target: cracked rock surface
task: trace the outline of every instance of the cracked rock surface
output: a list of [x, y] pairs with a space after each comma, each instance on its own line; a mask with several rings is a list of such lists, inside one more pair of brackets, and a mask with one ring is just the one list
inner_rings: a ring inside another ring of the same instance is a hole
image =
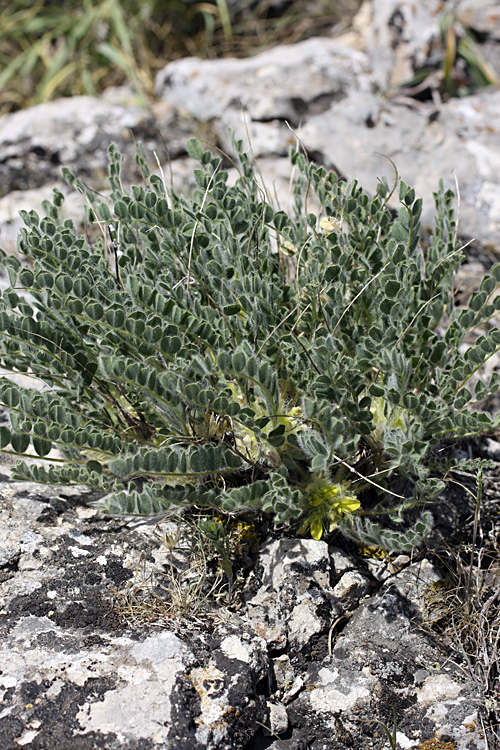
[[478, 716], [478, 696], [472, 683], [452, 664], [434, 639], [419, 629], [427, 588], [442, 576], [430, 561], [399, 560], [399, 565], [362, 565], [350, 552], [317, 540], [282, 538], [265, 541], [232, 606], [187, 628], [176, 622], [129, 623], [116, 605], [116, 594], [137, 584], [138, 568], [160, 581], [168, 564], [152, 524], [137, 525], [99, 515], [81, 490], [35, 486], [2, 477], [0, 531], [2, 554], [0, 562], [0, 747], [7, 749], [26, 747], [41, 750], [116, 748], [187, 750], [202, 748], [236, 750], [281, 747], [276, 737], [295, 750], [383, 747], [373, 741], [373, 717], [388, 719], [396, 709], [399, 736], [405, 747], [414, 747], [437, 734], [464, 749], [484, 749]]

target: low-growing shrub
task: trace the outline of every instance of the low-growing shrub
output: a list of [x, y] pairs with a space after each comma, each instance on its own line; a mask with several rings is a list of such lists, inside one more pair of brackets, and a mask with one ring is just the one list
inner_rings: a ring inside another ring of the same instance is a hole
[[[432, 518], [426, 509], [415, 521], [414, 506], [439, 498], [443, 465], [438, 449], [449, 441], [489, 431], [498, 421], [470, 407], [498, 389], [500, 375], [469, 390], [468, 381], [500, 346], [500, 330], [493, 328], [465, 349], [465, 336], [500, 311], [500, 264], [493, 267], [463, 310], [455, 306], [452, 280], [464, 256], [457, 245], [452, 192], [436, 193], [436, 225], [427, 244], [418, 237], [422, 203], [402, 180], [398, 184], [400, 208], [396, 216], [387, 206], [391, 189], [382, 180], [374, 197], [293, 152], [290, 158], [299, 172], [293, 215], [272, 209], [239, 142], [235, 144], [240, 160], [240, 179], [230, 187], [221, 160], [192, 139], [187, 151], [201, 163], [195, 174], [198, 187], [192, 200], [168, 190], [159, 175], [149, 173], [144, 156], [138, 155], [146, 183], [124, 192], [120, 180], [120, 155], [110, 147], [110, 199], [105, 202], [67, 172], [65, 177], [89, 198], [88, 219], [102, 227], [103, 239], [93, 244], [77, 234], [71, 221], [57, 222], [63, 195], [57, 191], [42, 220], [34, 211], [24, 213], [20, 249], [26, 258], [2, 257], [11, 285], [0, 297], [0, 365], [11, 373], [30, 373], [44, 386], [39, 390], [24, 388], [8, 377], [0, 379], [0, 401], [10, 412], [10, 425], [0, 427], [0, 448], [23, 456], [31, 446], [42, 460], [57, 446], [67, 458], [38, 464], [17, 461], [13, 477], [44, 483], [87, 485], [102, 492], [101, 508], [107, 513], [158, 514], [192, 505], [231, 512], [258, 511], [315, 538], [338, 527], [352, 539], [390, 549], [411, 549], [430, 531]], [[320, 209], [313, 214], [306, 209], [310, 190], [315, 191]], [[404, 523], [408, 510], [413, 524]]]

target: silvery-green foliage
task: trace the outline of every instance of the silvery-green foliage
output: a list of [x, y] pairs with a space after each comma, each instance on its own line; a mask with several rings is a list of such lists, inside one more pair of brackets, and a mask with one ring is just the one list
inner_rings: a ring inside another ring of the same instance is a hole
[[[41, 391], [23, 388], [5, 376], [0, 381], [0, 403], [9, 409], [11, 425], [0, 427], [0, 448], [22, 456], [31, 447], [42, 460], [57, 446], [68, 460], [37, 466], [18, 461], [13, 476], [38, 482], [87, 485], [103, 492], [102, 508], [109, 513], [157, 514], [190, 504], [234, 512], [253, 509], [270, 513], [278, 523], [290, 523], [308, 511], [306, 489], [314, 477], [350, 483], [350, 491], [388, 518], [388, 526], [365, 520], [362, 511], [339, 522], [349, 536], [370, 544], [405, 549], [416, 545], [431, 527], [431, 516], [425, 512], [409, 531], [401, 522], [406, 509], [438, 495], [441, 485], [429, 477], [433, 451], [444, 441], [488, 431], [493, 419], [470, 406], [498, 390], [499, 375], [468, 389], [470, 378], [500, 346], [500, 331], [493, 327], [462, 354], [465, 336], [500, 311], [500, 264], [493, 267], [464, 309], [454, 307], [453, 278], [463, 258], [457, 246], [451, 191], [436, 193], [436, 227], [427, 246], [418, 238], [422, 205], [411, 188], [399, 182], [399, 212], [395, 217], [386, 206], [390, 188], [382, 181], [374, 198], [293, 152], [292, 161], [302, 175], [296, 187], [294, 216], [276, 210], [267, 202], [240, 143], [241, 178], [230, 187], [220, 159], [192, 139], [187, 151], [201, 163], [195, 174], [198, 189], [191, 200], [169, 191], [139, 156], [145, 184], [124, 192], [120, 180], [120, 155], [110, 147], [110, 199], [105, 202], [67, 172], [67, 179], [89, 198], [88, 220], [102, 228], [104, 239], [92, 244], [76, 233], [72, 222], [57, 219], [63, 198], [57, 190], [44, 218], [26, 211], [19, 246], [26, 259], [2, 258], [11, 285], [0, 297], [0, 365], [8, 371], [32, 374], [43, 386]], [[319, 213], [307, 213], [305, 195], [313, 189], [322, 207]], [[405, 497], [388, 493], [396, 476], [406, 478]], [[118, 243], [107, 241], [107, 227], [113, 229]]]

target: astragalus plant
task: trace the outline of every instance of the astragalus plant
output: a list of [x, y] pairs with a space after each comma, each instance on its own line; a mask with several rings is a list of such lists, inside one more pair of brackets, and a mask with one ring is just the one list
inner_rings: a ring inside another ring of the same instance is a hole
[[[14, 477], [43, 483], [87, 485], [103, 493], [102, 508], [106, 513], [157, 514], [193, 506], [238, 513], [259, 512], [317, 539], [337, 527], [353, 539], [387, 548], [410, 549], [429, 531], [432, 519], [427, 509], [415, 517], [415, 506], [433, 500], [433, 513], [439, 513], [440, 445], [490, 430], [496, 422], [485, 413], [474, 411], [473, 404], [497, 390], [500, 379], [495, 373], [489, 383], [478, 382], [473, 392], [466, 387], [478, 369], [500, 346], [500, 331], [493, 328], [468, 348], [463, 346], [466, 335], [500, 311], [500, 264], [493, 267], [463, 310], [454, 304], [453, 279], [463, 257], [457, 245], [451, 192], [436, 194], [436, 226], [425, 245], [418, 234], [422, 205], [411, 188], [399, 181], [399, 213], [388, 210], [389, 185], [382, 180], [374, 197], [292, 152], [291, 160], [299, 172], [293, 216], [271, 207], [239, 142], [240, 179], [230, 187], [221, 160], [192, 139], [187, 151], [201, 163], [195, 174], [198, 187], [191, 200], [168, 190], [159, 175], [149, 173], [141, 156], [144, 184], [125, 192], [120, 181], [120, 155], [110, 148], [110, 199], [103, 201], [68, 173], [66, 178], [88, 196], [90, 221], [100, 226], [104, 238], [93, 244], [77, 234], [71, 222], [57, 220], [63, 196], [57, 191], [45, 218], [26, 212], [19, 246], [24, 258], [2, 257], [11, 285], [0, 297], [1, 365], [9, 373], [28, 373], [43, 384], [41, 391], [22, 388], [11, 375], [0, 380], [0, 401], [10, 412], [10, 426], [0, 427], [0, 448], [22, 456], [30, 447], [43, 460], [55, 446], [67, 457], [63, 461], [16, 462]], [[315, 191], [319, 210], [307, 212], [310, 191]]]

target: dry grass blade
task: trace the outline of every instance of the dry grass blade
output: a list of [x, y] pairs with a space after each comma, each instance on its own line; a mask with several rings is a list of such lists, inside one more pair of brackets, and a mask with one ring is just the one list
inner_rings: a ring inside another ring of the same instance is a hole
[[168, 562], [162, 571], [149, 569], [143, 555], [136, 568], [134, 578], [125, 591], [114, 593], [114, 609], [127, 624], [135, 626], [147, 624], [164, 625], [184, 630], [206, 625], [207, 618], [215, 620], [220, 617], [228, 596], [229, 583], [223, 572], [225, 567], [220, 565], [217, 550], [212, 549], [211, 541], [202, 534], [200, 522], [183, 521], [174, 532], [168, 533], [158, 523], [156, 535], [160, 548], [167, 548]]
[[[435, 632], [439, 632], [445, 643], [454, 651], [458, 665], [475, 684], [481, 697], [482, 718], [489, 750], [498, 750], [500, 743], [500, 563], [496, 540], [498, 529], [497, 510], [498, 494], [497, 481], [486, 473], [485, 492], [483, 497], [481, 477], [478, 477], [476, 509], [472, 520], [471, 543], [447, 550], [447, 558], [440, 554], [440, 564], [446, 571], [446, 577], [427, 592], [428, 625]], [[496, 539], [492, 546], [488, 537]], [[486, 533], [492, 523], [491, 533]], [[493, 480], [496, 488], [490, 488]]]
[[355, 14], [360, 0], [337, 0], [333, 3], [323, 0], [310, 11], [306, 0], [301, 0], [277, 15], [273, 3], [266, 0], [252, 3], [245, 1], [230, 6], [226, 0], [192, 3], [182, 0], [164, 3], [159, 0], [137, 3], [127, 0], [88, 0], [76, 6], [71, 3], [38, 0], [28, 9], [24, 0], [12, 0], [0, 14], [0, 114], [36, 104], [60, 96], [96, 93], [109, 86], [129, 82], [143, 106], [152, 91], [155, 72], [170, 61], [188, 55], [215, 57], [231, 54], [247, 55], [259, 49], [283, 42], [293, 42], [327, 30], [333, 24]]

